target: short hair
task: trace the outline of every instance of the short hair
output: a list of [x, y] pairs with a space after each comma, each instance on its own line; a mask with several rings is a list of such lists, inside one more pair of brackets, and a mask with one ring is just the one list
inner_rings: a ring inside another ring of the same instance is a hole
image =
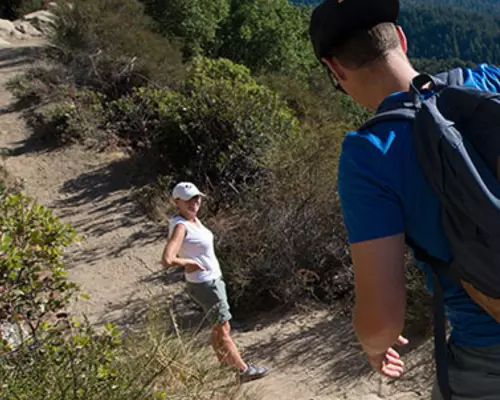
[[398, 48], [400, 44], [399, 37], [395, 23], [385, 22], [376, 25], [368, 30], [360, 31], [346, 40], [330, 49], [329, 53], [329, 57], [335, 57], [345, 67], [351, 69], [359, 69], [370, 65], [380, 60], [385, 58], [390, 51]]

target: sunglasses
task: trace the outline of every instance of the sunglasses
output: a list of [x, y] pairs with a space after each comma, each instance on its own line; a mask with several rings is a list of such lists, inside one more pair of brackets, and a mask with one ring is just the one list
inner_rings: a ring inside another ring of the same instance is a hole
[[334, 89], [344, 94], [348, 95], [348, 94], [340, 84], [334, 77], [332, 72], [331, 71], [328, 67], [327, 65], [326, 67], [325, 65], [327, 74], [331, 82]]

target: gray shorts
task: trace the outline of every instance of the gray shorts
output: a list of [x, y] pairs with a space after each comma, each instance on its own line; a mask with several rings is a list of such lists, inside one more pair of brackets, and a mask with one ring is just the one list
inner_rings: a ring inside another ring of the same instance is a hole
[[[448, 362], [450, 383], [453, 400], [496, 400], [500, 399], [500, 346], [480, 347], [463, 347], [450, 342], [448, 345]], [[443, 400], [436, 383], [432, 393], [432, 400]]]
[[232, 319], [228, 302], [225, 283], [221, 278], [217, 278], [217, 279], [201, 283], [196, 283], [186, 282], [186, 291], [191, 298], [202, 307], [210, 324], [221, 324]]

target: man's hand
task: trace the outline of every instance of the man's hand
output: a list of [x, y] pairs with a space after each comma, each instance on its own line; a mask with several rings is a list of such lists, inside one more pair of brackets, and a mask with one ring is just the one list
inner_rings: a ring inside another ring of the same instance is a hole
[[[368, 355], [368, 359], [370, 364], [375, 371], [387, 377], [392, 378], [400, 378], [404, 372], [404, 364], [400, 357], [399, 353], [391, 347], [384, 353], [377, 355]], [[408, 340], [400, 335], [396, 343], [398, 345], [404, 345], [408, 344]]]
[[198, 263], [195, 261], [189, 260], [188, 263], [185, 264], [185, 270], [187, 273], [191, 273], [201, 270], [203, 271], [207, 269]]

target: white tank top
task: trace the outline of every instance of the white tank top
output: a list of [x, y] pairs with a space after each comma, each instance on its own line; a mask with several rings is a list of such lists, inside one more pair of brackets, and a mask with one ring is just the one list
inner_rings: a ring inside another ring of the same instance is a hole
[[214, 250], [214, 237], [211, 231], [204, 226], [198, 218], [195, 223], [187, 220], [179, 216], [170, 219], [169, 230], [169, 239], [172, 235], [176, 224], [183, 224], [186, 229], [186, 235], [179, 251], [178, 257], [189, 259], [195, 261], [207, 269], [204, 271], [200, 270], [190, 273], [185, 273], [186, 280], [193, 283], [200, 283], [209, 281], [218, 278], [222, 275], [219, 263]]

